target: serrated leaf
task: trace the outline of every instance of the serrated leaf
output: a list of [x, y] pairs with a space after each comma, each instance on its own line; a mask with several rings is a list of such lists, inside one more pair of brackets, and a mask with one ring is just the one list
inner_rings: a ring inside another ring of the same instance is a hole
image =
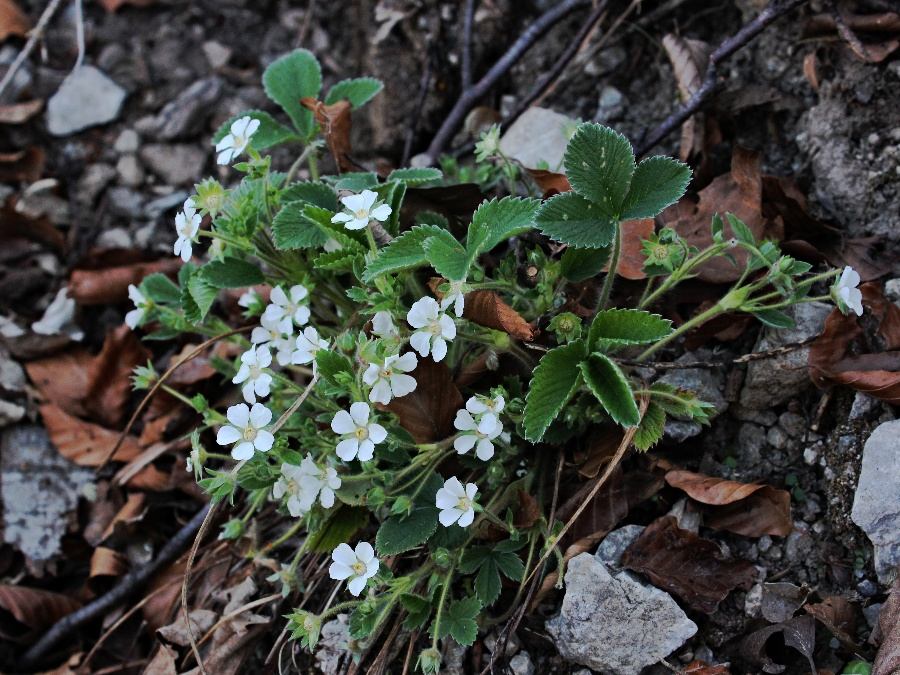
[[302, 140], [293, 129], [280, 123], [267, 112], [259, 110], [248, 110], [232, 117], [222, 124], [213, 136], [213, 143], [217, 143], [229, 133], [231, 125], [237, 120], [243, 117], [248, 116], [261, 122], [258, 128], [251, 138], [250, 143], [256, 150], [264, 150], [279, 144], [290, 141]]
[[501, 590], [501, 582], [499, 573], [496, 564], [492, 559], [481, 566], [474, 582], [474, 589], [478, 598], [485, 607], [490, 606], [496, 601], [500, 594]]
[[181, 289], [165, 275], [160, 273], [154, 273], [145, 277], [141, 282], [140, 287], [143, 293], [154, 302], [160, 304], [178, 304], [181, 300]]
[[395, 181], [402, 182], [410, 186], [416, 186], [443, 179], [443, 172], [437, 168], [429, 167], [421, 168], [403, 168], [394, 170], [387, 176], [387, 181]]
[[325, 380], [337, 386], [341, 386], [337, 379], [337, 375], [341, 373], [347, 373], [352, 377], [354, 372], [352, 363], [348, 357], [336, 351], [321, 349], [316, 354], [316, 363], [319, 375]]
[[396, 235], [399, 229], [399, 220], [403, 199], [407, 190], [407, 184], [399, 181], [389, 181], [375, 187], [374, 190], [379, 196], [379, 198], [391, 207], [391, 213], [387, 220], [383, 223], [384, 228], [392, 235]]
[[361, 257], [360, 253], [354, 251], [340, 250], [335, 251], [324, 252], [315, 257], [313, 264], [314, 268], [324, 270], [338, 272], [352, 272], [357, 257]]
[[337, 195], [333, 189], [325, 183], [320, 181], [311, 181], [307, 182], [295, 182], [285, 188], [281, 193], [280, 198], [282, 203], [287, 203], [295, 201], [303, 201], [333, 212], [338, 211], [338, 202]]
[[317, 98], [321, 87], [321, 68], [315, 56], [307, 49], [297, 49], [272, 62], [266, 69], [263, 75], [263, 84], [267, 96], [282, 107], [291, 119], [296, 129], [304, 139], [308, 139], [312, 134], [314, 126], [313, 121], [313, 113], [300, 104], [300, 99], [307, 97]]
[[368, 263], [362, 280], [368, 283], [382, 274], [427, 265], [427, 260], [423, 246], [426, 239], [435, 236], [439, 236], [442, 228], [432, 225], [415, 226], [392, 241], [388, 245], [381, 249], [376, 257]]
[[324, 102], [329, 105], [341, 100], [349, 101], [353, 109], [357, 109], [373, 98], [382, 90], [384, 85], [380, 80], [370, 77], [361, 77], [359, 78], [346, 79], [338, 82], [330, 88]]
[[611, 309], [598, 312], [592, 321], [589, 333], [589, 348], [593, 350], [608, 350], [614, 347], [630, 345], [644, 344], [662, 339], [672, 332], [671, 321], [655, 314], [635, 309]]
[[536, 212], [540, 205], [538, 199], [510, 197], [482, 202], [473, 214], [466, 240], [466, 246], [473, 258], [482, 252], [489, 251], [502, 242], [532, 228]]
[[365, 189], [371, 189], [378, 185], [378, 176], [373, 172], [352, 172], [342, 174], [335, 182], [335, 189], [356, 192], [360, 192]]
[[374, 633], [392, 611], [396, 597], [390, 594], [384, 594], [379, 597], [375, 597], [371, 603], [364, 606], [358, 606], [351, 612], [348, 624], [350, 637], [355, 640], [363, 640]]
[[438, 510], [434, 505], [434, 496], [444, 482], [438, 474], [432, 473], [414, 500], [412, 510], [407, 517], [393, 516], [383, 521], [376, 535], [376, 547], [380, 555], [394, 555], [405, 552], [422, 544], [434, 533], [438, 525]]
[[427, 260], [438, 273], [451, 281], [461, 281], [465, 279], [468, 272], [470, 260], [467, 250], [455, 239], [451, 233], [445, 230], [439, 230], [437, 234], [425, 240], [423, 244]]
[[751, 245], [755, 245], [755, 238], [749, 227], [732, 213], [727, 213], [726, 218], [736, 239], [743, 243]]
[[432, 606], [430, 600], [421, 596], [414, 594], [405, 593], [400, 596], [400, 602], [407, 614], [403, 627], [408, 630], [414, 630], [423, 626], [427, 621], [431, 614]]
[[573, 192], [567, 192], [556, 195], [543, 203], [535, 216], [534, 225], [550, 238], [577, 248], [605, 248], [611, 243], [616, 231], [616, 221], [604, 213], [596, 204]]
[[622, 206], [626, 198], [635, 168], [635, 160], [631, 145], [626, 138], [608, 127], [594, 123], [581, 123], [568, 143], [564, 159], [567, 177], [574, 191], [583, 197], [595, 203], [608, 218], [619, 221]]
[[331, 553], [338, 544], [352, 540], [354, 534], [368, 523], [368, 510], [364, 508], [345, 505], [339, 505], [338, 509], [330, 514], [327, 521], [315, 532], [310, 534], [306, 549], [314, 553]]
[[625, 376], [616, 364], [604, 354], [594, 353], [579, 365], [586, 384], [613, 420], [619, 424], [626, 427], [636, 426], [640, 421], [640, 413], [634, 398], [630, 384]]
[[650, 387], [651, 401], [657, 404], [669, 415], [682, 419], [692, 420], [702, 424], [708, 424], [710, 414], [715, 410], [715, 406], [699, 399], [694, 392], [676, 387], [667, 383], [657, 382]]
[[676, 202], [683, 196], [691, 177], [691, 170], [686, 164], [666, 156], [656, 156], [644, 160], [638, 164], [634, 172], [620, 218], [624, 220], [654, 217], [667, 207]]
[[633, 438], [633, 443], [636, 449], [643, 452], [646, 451], [658, 442], [663, 437], [665, 422], [665, 412], [662, 407], [651, 400], [638, 426]]
[[[442, 617], [437, 636], [440, 639], [449, 635], [459, 644], [463, 646], [469, 646], [474, 643], [477, 636], [478, 628], [475, 618], [481, 610], [481, 604], [477, 598], [471, 597], [456, 601], [449, 606]], [[432, 634], [434, 631], [435, 625], [432, 623]]]
[[492, 551], [492, 558], [503, 575], [514, 581], [520, 581], [524, 575], [525, 569], [524, 565], [520, 557], [511, 552], [502, 550], [502, 544]]
[[185, 303], [185, 293], [182, 294], [182, 303], [185, 310], [185, 314], [189, 321], [196, 324], [202, 322], [215, 300], [218, 292], [218, 289], [205, 280], [201, 274], [195, 273], [189, 279], [187, 285], [187, 295], [191, 303]]
[[599, 274], [609, 260], [610, 248], [587, 248], [581, 249], [569, 248], [564, 252], [560, 262], [560, 273], [568, 280], [575, 283], [582, 282]]
[[580, 382], [579, 362], [587, 356], [584, 340], [577, 340], [568, 344], [554, 348], [543, 356], [534, 371], [527, 395], [523, 423], [526, 440], [533, 442], [540, 441], [547, 429], [576, 391]]
[[272, 222], [272, 232], [276, 248], [282, 250], [321, 247], [328, 241], [329, 236], [319, 224], [318, 220], [323, 218], [328, 222], [334, 213], [304, 201], [287, 202], [278, 212]]
[[781, 311], [773, 309], [766, 309], [752, 312], [752, 313], [760, 322], [769, 327], [779, 329], [792, 328], [796, 325], [794, 319], [789, 315]]
[[216, 288], [242, 288], [263, 283], [265, 278], [259, 266], [244, 260], [232, 257], [227, 257], [222, 260], [213, 260], [200, 268], [199, 273], [207, 283]]

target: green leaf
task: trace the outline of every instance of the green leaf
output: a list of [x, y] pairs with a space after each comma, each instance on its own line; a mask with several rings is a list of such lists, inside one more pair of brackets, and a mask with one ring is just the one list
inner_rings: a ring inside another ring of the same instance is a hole
[[656, 382], [650, 387], [651, 403], [655, 403], [669, 415], [682, 419], [692, 420], [702, 424], [710, 424], [709, 415], [715, 411], [715, 406], [699, 399], [693, 391], [678, 388], [668, 383]]
[[324, 102], [329, 105], [342, 100], [348, 100], [354, 110], [366, 103], [382, 91], [384, 85], [380, 80], [370, 77], [362, 77], [342, 80], [338, 82], [330, 88]]
[[361, 253], [351, 250], [342, 249], [337, 251], [325, 252], [320, 254], [312, 261], [315, 269], [325, 270], [335, 272], [352, 272], [357, 258], [362, 258]]
[[[609, 219], [618, 220], [635, 170], [635, 160], [631, 145], [625, 137], [609, 128], [595, 123], [584, 123], [579, 125], [567, 146], [564, 161], [567, 177], [575, 192], [596, 204]], [[606, 245], [602, 242], [596, 245]]]
[[281, 193], [280, 197], [282, 204], [294, 201], [303, 201], [333, 212], [338, 211], [338, 200], [335, 191], [326, 183], [319, 181], [311, 181], [307, 182], [296, 182], [285, 188]]
[[501, 591], [501, 579], [495, 562], [491, 560], [481, 566], [475, 580], [474, 589], [477, 596], [484, 606], [489, 606], [495, 602], [499, 596]]
[[731, 213], [727, 213], [726, 217], [733, 233], [734, 237], [744, 244], [755, 245], [755, 238], [749, 227], [742, 221]]
[[589, 356], [587, 360], [582, 362], [580, 366], [586, 384], [613, 420], [623, 426], [629, 427], [637, 425], [640, 421], [640, 413], [634, 398], [630, 384], [625, 376], [616, 364], [604, 354], [594, 353]]
[[537, 199], [513, 197], [505, 197], [498, 200], [483, 201], [474, 213], [467, 233], [466, 246], [473, 258], [479, 253], [489, 251], [502, 242], [532, 228], [537, 210], [541, 203]]
[[535, 226], [550, 238], [577, 248], [605, 248], [611, 243], [616, 231], [616, 221], [604, 213], [598, 205], [573, 192], [567, 192], [556, 195], [543, 203], [535, 216]]
[[766, 326], [777, 329], [793, 328], [796, 325], [794, 319], [789, 315], [779, 310], [771, 309], [767, 309], [751, 312], [755, 317]]
[[330, 553], [338, 544], [351, 540], [356, 532], [368, 523], [368, 509], [344, 505], [340, 505], [337, 509], [331, 512], [326, 522], [315, 532], [310, 534], [306, 550], [316, 553]]
[[354, 373], [353, 366], [349, 358], [339, 352], [335, 351], [322, 349], [316, 353], [316, 363], [319, 374], [323, 379], [337, 386], [341, 385], [337, 378], [338, 374], [343, 373], [348, 373], [352, 379]]
[[408, 630], [414, 630], [423, 626], [427, 621], [431, 614], [432, 607], [430, 599], [414, 594], [405, 593], [400, 596], [400, 602], [407, 614], [403, 627]]
[[412, 509], [408, 516], [393, 516], [383, 521], [376, 535], [376, 547], [380, 555], [394, 555], [405, 552], [422, 544], [436, 531], [438, 523], [438, 510], [434, 505], [434, 495], [445, 483], [437, 473], [432, 473], [426, 481], [413, 502]]
[[431, 167], [425, 167], [423, 168], [403, 168], [394, 170], [387, 176], [387, 181], [395, 181], [402, 182], [410, 186], [416, 186], [443, 179], [443, 173], [439, 169]]
[[385, 594], [373, 599], [370, 604], [359, 605], [351, 612], [349, 620], [349, 629], [350, 637], [354, 640], [362, 640], [374, 634], [378, 628], [386, 619], [392, 610], [397, 597], [391, 594]]
[[[481, 604], [477, 598], [469, 597], [454, 602], [446, 609], [442, 617], [437, 636], [440, 639], [449, 635], [459, 644], [463, 646], [469, 646], [474, 643], [477, 636], [478, 626], [475, 620], [481, 609]], [[434, 632], [435, 625], [432, 623], [432, 632]]]
[[185, 292], [182, 293], [182, 301], [185, 311], [185, 315], [188, 320], [195, 324], [202, 322], [215, 300], [218, 292], [217, 288], [206, 281], [204, 277], [198, 273], [194, 273], [187, 282], [187, 294], [189, 302], [185, 301]]
[[253, 148], [260, 151], [285, 142], [301, 140], [294, 130], [280, 123], [268, 113], [260, 110], [248, 110], [232, 117], [222, 124], [213, 136], [213, 143], [217, 143], [229, 133], [231, 125], [237, 120], [243, 117], [248, 116], [261, 122], [258, 129], [252, 136], [250, 142]]
[[622, 220], [654, 217], [667, 207], [676, 202], [683, 196], [691, 177], [691, 170], [687, 165], [670, 157], [656, 156], [644, 160], [638, 164], [634, 172], [621, 215]]
[[310, 138], [314, 129], [313, 114], [299, 103], [301, 98], [308, 97], [317, 97], [321, 88], [321, 68], [315, 56], [307, 49], [296, 49], [271, 63], [266, 69], [263, 75], [263, 83], [265, 91], [269, 98], [281, 106], [291, 119], [296, 129], [304, 139]]
[[568, 344], [554, 348], [545, 354], [535, 368], [526, 399], [523, 423], [526, 440], [534, 442], [540, 441], [547, 429], [576, 391], [580, 382], [579, 362], [587, 355], [584, 340], [577, 340]]
[[587, 248], [583, 249], [567, 248], [561, 259], [560, 272], [562, 276], [574, 283], [582, 282], [599, 274], [609, 260], [610, 248]]
[[321, 247], [328, 241], [329, 236], [321, 226], [323, 218], [327, 224], [333, 215], [332, 211], [318, 207], [305, 201], [295, 201], [286, 203], [276, 215], [272, 223], [272, 231], [276, 248], [283, 250], [291, 250], [305, 248]]
[[247, 261], [232, 257], [227, 257], [222, 260], [214, 260], [200, 268], [199, 273], [207, 283], [216, 288], [242, 288], [263, 283], [266, 279], [258, 266]]
[[590, 327], [588, 346], [591, 350], [607, 350], [614, 347], [629, 345], [644, 344], [662, 339], [672, 332], [671, 321], [642, 310], [630, 309], [612, 309], [599, 311], [595, 316]]
[[178, 304], [181, 300], [181, 289], [165, 275], [160, 273], [154, 273], [145, 277], [139, 286], [146, 297], [159, 304]]
[[665, 421], [665, 410], [655, 402], [651, 401], [648, 406], [646, 411], [640, 422], [633, 438], [633, 444], [640, 451], [646, 451], [658, 442], [663, 436]]
[[439, 230], [437, 234], [425, 240], [423, 244], [427, 260], [438, 273], [452, 281], [460, 281], [465, 280], [469, 268], [470, 260], [467, 250], [455, 239], [451, 233], [445, 230]]
[[360, 192], [365, 189], [371, 189], [378, 185], [378, 176], [373, 172], [349, 172], [341, 175], [335, 182], [335, 189], [356, 192]]
[[379, 251], [378, 255], [368, 263], [362, 280], [369, 283], [377, 277], [386, 273], [423, 266], [428, 263], [424, 248], [424, 242], [431, 237], [439, 236], [446, 230], [434, 225], [417, 225], [400, 235]]

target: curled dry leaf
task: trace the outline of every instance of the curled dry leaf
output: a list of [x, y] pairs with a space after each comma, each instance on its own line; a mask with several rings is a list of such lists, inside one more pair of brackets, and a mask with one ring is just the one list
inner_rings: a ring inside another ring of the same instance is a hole
[[127, 5], [138, 7], [147, 7], [156, 3], [156, 0], [99, 0], [101, 4], [107, 12], [112, 13], [116, 11], [121, 7]]
[[816, 618], [846, 647], [851, 651], [858, 652], [860, 647], [853, 638], [856, 628], [856, 612], [853, 604], [843, 597], [837, 596], [826, 597], [821, 603], [811, 603], [804, 606], [804, 611]]
[[126, 558], [118, 552], [110, 548], [101, 546], [95, 548], [91, 558], [90, 565], [89, 578], [93, 579], [99, 577], [117, 577], [123, 575], [128, 569], [128, 563]]
[[350, 139], [351, 127], [351, 105], [349, 101], [342, 100], [329, 105], [311, 97], [304, 97], [299, 100], [302, 105], [313, 112], [317, 123], [321, 127], [330, 151], [340, 172], [353, 171], [356, 167], [350, 158], [351, 152], [351, 143]]
[[77, 269], [72, 271], [68, 284], [69, 294], [78, 304], [85, 306], [115, 304], [126, 301], [129, 284], [139, 285], [144, 278], [152, 273], [175, 274], [182, 263], [178, 258], [166, 258], [155, 262], [142, 262], [99, 269]]
[[17, 585], [1, 584], [0, 589], [0, 608], [10, 613], [18, 622], [32, 631], [42, 630], [52, 625], [65, 616], [78, 609], [82, 604], [71, 597], [58, 593]]
[[571, 186], [565, 174], [550, 171], [542, 169], [526, 169], [528, 173], [542, 191], [544, 200], [559, 193], [567, 192], [571, 190]]
[[[799, 616], [782, 623], [765, 627], [747, 636], [741, 644], [741, 653], [746, 659], [761, 668], [766, 673], [784, 673], [790, 660], [783, 647], [788, 647], [801, 653], [807, 661], [812, 675], [817, 672], [812, 656], [815, 645], [815, 620], [810, 616]], [[803, 672], [799, 668], [790, 672]]]
[[399, 398], [395, 398], [384, 408], [398, 416], [400, 424], [413, 438], [417, 443], [427, 443], [445, 439], [454, 432], [453, 422], [457, 411], [463, 407], [463, 398], [453, 381], [449, 368], [442, 362], [436, 363], [429, 358], [421, 358], [412, 374], [417, 382], [417, 387], [412, 393]]
[[[94, 424], [83, 421], [67, 413], [56, 405], [46, 404], [39, 408], [45, 426], [52, 442], [63, 456], [81, 466], [99, 466], [108, 452], [117, 442], [119, 433]], [[116, 461], [128, 461], [139, 455], [140, 449], [136, 439], [132, 436], [127, 436], [112, 459]]]
[[666, 474], [665, 479], [668, 484], [687, 493], [692, 499], [710, 507], [705, 510], [704, 524], [714, 529], [731, 531], [745, 536], [760, 537], [764, 535], [787, 536], [793, 528], [790, 510], [790, 493], [768, 485], [758, 484], [747, 484], [677, 469]]
[[[706, 72], [710, 50], [709, 45], [703, 41], [686, 38], [668, 33], [663, 39], [662, 43], [673, 69], [681, 100], [686, 101], [699, 90], [702, 85]], [[680, 159], [686, 162], [690, 157], [703, 151], [704, 147], [704, 137], [705, 117], [702, 112], [692, 116], [681, 125]]]
[[[621, 245], [620, 256], [616, 271], [617, 275], [630, 280], [641, 280], [646, 278], [643, 268], [645, 257], [642, 251], [642, 241], [649, 238], [655, 231], [654, 218], [630, 220], [621, 223]], [[608, 271], [608, 264], [604, 269]]]
[[622, 555], [622, 566], [647, 576], [653, 584], [676, 595], [694, 609], [709, 614], [715, 611], [719, 603], [735, 588], [749, 589], [756, 577], [756, 568], [748, 561], [727, 559], [716, 544], [678, 527], [675, 517], [665, 516], [651, 523]]
[[27, 149], [15, 152], [0, 152], [0, 182], [21, 181], [32, 183], [40, 179], [44, 168], [45, 154], [43, 150], [37, 147], [31, 147]]
[[0, 0], [0, 42], [5, 41], [9, 36], [24, 37], [31, 28], [31, 23], [28, 17], [20, 8], [14, 0]]
[[512, 337], [519, 340], [530, 341], [534, 339], [535, 330], [522, 316], [506, 303], [502, 299], [496, 292], [485, 290], [466, 293], [465, 299], [464, 318], [483, 326], [505, 332]]
[[879, 614], [878, 623], [869, 641], [880, 645], [873, 666], [872, 675], [894, 675], [900, 671], [900, 577], [893, 583], [890, 593]]
[[18, 103], [0, 105], [0, 124], [5, 124], [16, 125], [25, 123], [40, 111], [43, 105], [43, 100], [39, 99]]
[[726, 665], [712, 665], [700, 660], [696, 660], [689, 663], [685, 666], [679, 672], [684, 675], [730, 675], [730, 671]]

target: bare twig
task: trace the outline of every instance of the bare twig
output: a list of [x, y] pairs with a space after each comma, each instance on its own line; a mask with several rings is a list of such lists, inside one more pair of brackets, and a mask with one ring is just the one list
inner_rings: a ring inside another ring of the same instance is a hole
[[463, 91], [470, 89], [472, 85], [472, 78], [473, 74], [472, 65], [472, 42], [473, 22], [475, 7], [475, 0], [466, 0], [463, 15], [462, 40], [461, 51], [461, 86]]
[[28, 669], [43, 662], [48, 655], [49, 651], [68, 638], [80, 627], [106, 614], [129, 597], [137, 590], [143, 586], [158, 572], [176, 559], [183, 552], [200, 528], [210, 510], [207, 504], [168, 541], [153, 561], [126, 574], [109, 592], [63, 618], [51, 627], [17, 662], [17, 669]]
[[752, 352], [730, 360], [722, 361], [663, 362], [647, 362], [629, 359], [616, 359], [622, 365], [636, 366], [658, 370], [710, 369], [716, 369], [776, 357], [796, 350], [813, 342], [819, 336], [814, 336], [804, 340], [759, 352]]
[[589, 4], [589, 0], [563, 0], [556, 4], [535, 20], [480, 80], [462, 93], [431, 142], [426, 152], [433, 164], [461, 125], [470, 110], [510, 69], [535, 42], [549, 29], [574, 10]]
[[208, 506], [198, 529], [189, 553], [181, 588], [181, 607], [185, 623], [185, 629], [189, 639], [191, 648], [201, 675], [207, 675], [203, 661], [199, 652], [199, 648], [191, 626], [187, 602], [187, 594], [191, 576], [192, 567], [198, 550], [207, 528], [219, 506], [220, 500]]
[[774, 0], [751, 21], [743, 26], [737, 33], [723, 41], [710, 55], [703, 83], [686, 102], [644, 138], [636, 152], [637, 156], [643, 156], [700, 109], [714, 92], [718, 83], [718, 65], [750, 42], [772, 23], [794, 9], [808, 1], [806, 0]]
[[18, 71], [42, 38], [46, 29], [47, 25], [57, 10], [62, 0], [51, 0], [40, 17], [37, 24], [29, 33], [29, 38], [24, 47], [9, 67], [0, 83], [0, 97], [11, 82]]

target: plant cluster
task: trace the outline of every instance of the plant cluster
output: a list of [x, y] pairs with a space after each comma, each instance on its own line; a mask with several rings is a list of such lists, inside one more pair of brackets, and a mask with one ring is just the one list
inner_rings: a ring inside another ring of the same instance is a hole
[[[298, 571], [305, 555], [329, 553], [331, 578], [344, 582], [350, 597], [316, 612], [300, 609], [287, 616], [293, 638], [312, 649], [328, 617], [347, 612], [355, 650], [378, 638], [388, 618], [402, 611], [404, 628], [429, 636], [417, 663], [424, 672], [438, 671], [443, 638], [470, 646], [481, 629], [506, 620], [523, 597], [527, 579], [562, 560], [558, 545], [561, 523], [547, 521], [549, 456], [538, 443], [561, 443], [600, 423], [633, 429], [633, 446], [644, 451], [660, 440], [667, 416], [705, 422], [710, 408], [692, 393], [660, 383], [644, 384], [631, 366], [718, 313], [747, 311], [769, 326], [789, 326], [788, 306], [813, 300], [813, 285], [836, 276], [785, 255], [774, 242], [760, 241], [733, 215], [713, 219], [710, 245], [700, 250], [665, 228], [643, 243], [647, 288], [633, 307], [611, 307], [624, 220], [653, 217], [682, 197], [692, 174], [687, 166], [664, 156], [637, 162], [627, 139], [600, 124], [580, 124], [571, 137], [563, 163], [572, 189], [544, 201], [530, 196], [533, 186], [500, 152], [493, 129], [479, 143], [480, 177], [509, 194], [482, 201], [470, 216], [423, 206], [433, 187], [455, 195], [440, 169], [426, 168], [319, 175], [318, 164], [330, 133], [316, 112], [339, 106], [359, 108], [379, 92], [382, 84], [369, 77], [338, 82], [321, 100], [321, 69], [311, 53], [298, 49], [271, 64], [263, 76], [266, 94], [286, 113], [284, 120], [254, 109], [229, 120], [215, 136], [217, 161], [245, 175], [233, 188], [207, 178], [176, 217], [174, 253], [184, 260], [176, 282], [156, 273], [129, 291], [135, 307], [125, 318], [128, 326], [152, 329], [146, 339], [167, 340], [191, 333], [231, 341], [243, 352], [233, 361], [214, 361], [241, 397], [223, 411], [199, 394], [190, 399], [167, 387], [203, 417], [193, 434], [189, 466], [212, 499], [240, 505], [241, 512], [223, 526], [222, 537], [239, 538], [252, 518], [273, 504], [286, 524], [280, 537], [248, 552], [257, 561], [295, 547], [272, 577], [288, 598], [306, 587]], [[742, 269], [740, 278], [719, 301], [678, 327], [649, 309], [712, 258], [724, 258]], [[566, 288], [604, 274], [597, 307], [589, 321], [566, 309]], [[860, 312], [858, 277], [849, 267], [830, 290], [839, 307]], [[234, 329], [215, 310], [222, 289], [245, 289], [239, 300], [248, 324]], [[293, 142], [304, 148], [287, 174], [274, 170], [264, 150]], [[159, 376], [148, 365], [134, 375], [137, 388], [149, 388]]]

